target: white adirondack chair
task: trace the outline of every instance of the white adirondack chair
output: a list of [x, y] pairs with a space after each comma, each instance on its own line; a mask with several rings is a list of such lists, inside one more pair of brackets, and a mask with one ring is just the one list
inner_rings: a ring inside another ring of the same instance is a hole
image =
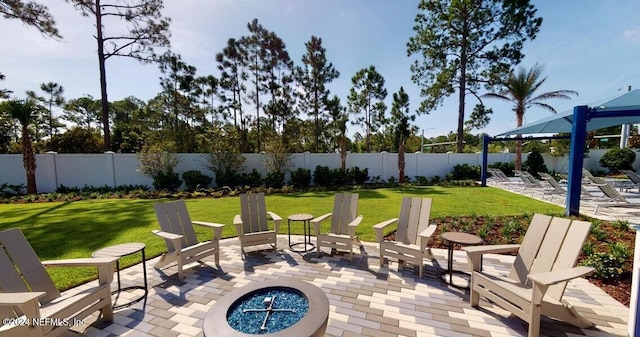
[[[590, 223], [586, 221], [573, 220], [536, 214], [531, 221], [521, 245], [501, 245], [464, 247], [472, 268], [470, 304], [476, 308], [479, 304], [479, 297], [483, 296], [499, 306], [509, 311], [529, 323], [528, 333], [530, 337], [538, 337], [540, 332], [540, 316], [544, 315], [561, 320], [582, 328], [592, 326], [591, 322], [579, 316], [575, 309], [562, 300], [563, 293], [569, 280], [588, 275], [593, 272], [593, 267], [575, 266], [582, 247], [590, 231]], [[497, 276], [481, 271], [481, 254], [511, 252], [517, 250], [517, 255], [508, 277]]]
[[[282, 218], [273, 212], [268, 212], [266, 208], [265, 197], [264, 193], [253, 193], [249, 194], [240, 194], [241, 214], [235, 216], [233, 222], [236, 228], [240, 242], [242, 256], [244, 257], [246, 247], [268, 244], [273, 245], [273, 251], [277, 253], [277, 236]], [[268, 223], [269, 217], [274, 223], [273, 229], [270, 229]]]
[[[3, 324], [0, 328], [0, 336], [45, 336], [50, 337], [59, 336], [67, 332], [69, 328], [64, 322], [70, 325], [86, 318], [96, 311], [100, 311], [104, 321], [113, 321], [113, 310], [110, 287], [117, 258], [86, 258], [51, 261], [41, 261], [19, 228], [14, 228], [0, 232], [0, 304], [0, 317], [7, 319], [15, 319], [13, 323], [22, 322], [26, 324]], [[62, 296], [44, 267], [98, 267], [98, 284], [80, 292], [71, 292]], [[41, 319], [42, 325], [34, 325], [35, 319]]]
[[[317, 239], [316, 248], [318, 258], [321, 254], [321, 247], [326, 246], [331, 248], [332, 253], [338, 249], [349, 251], [349, 260], [352, 261], [353, 257], [353, 249], [354, 243], [359, 243], [355, 234], [356, 227], [362, 220], [362, 216], [356, 216], [358, 203], [359, 194], [341, 193], [335, 195], [333, 212], [322, 215], [311, 220], [311, 223], [314, 227]], [[325, 233], [321, 233], [321, 222], [330, 217], [331, 217], [331, 227], [329, 232]]]
[[[372, 226], [375, 230], [377, 239], [379, 243], [380, 259], [380, 266], [384, 266], [384, 258], [385, 256], [397, 259], [400, 265], [409, 262], [418, 267], [419, 278], [423, 277], [423, 262], [425, 258], [433, 259], [430, 248], [427, 245], [430, 238], [436, 229], [436, 224], [429, 224], [430, 213], [432, 202], [432, 198], [408, 197], [403, 197], [401, 208], [400, 217], [388, 220]], [[384, 229], [393, 223], [397, 223], [397, 228], [394, 241], [384, 241]]]
[[[159, 261], [155, 264], [155, 268], [159, 269], [169, 264], [176, 263], [178, 270], [178, 276], [180, 280], [184, 279], [183, 266], [192, 262], [198, 261], [207, 256], [214, 255], [216, 265], [219, 265], [219, 243], [224, 225], [222, 224], [198, 221], [191, 220], [184, 200], [177, 200], [168, 202], [154, 204], [156, 214], [161, 230], [157, 230], [151, 231], [156, 235], [165, 239], [167, 252], [162, 254]], [[200, 242], [198, 240], [193, 225], [195, 224], [213, 229], [213, 240]]]

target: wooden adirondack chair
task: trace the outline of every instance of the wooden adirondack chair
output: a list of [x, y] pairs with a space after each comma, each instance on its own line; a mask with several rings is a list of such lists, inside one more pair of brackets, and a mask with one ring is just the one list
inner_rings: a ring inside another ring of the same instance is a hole
[[[409, 262], [418, 267], [419, 277], [422, 278], [423, 274], [423, 262], [425, 258], [433, 259], [430, 248], [426, 247], [431, 235], [436, 231], [436, 224], [429, 224], [430, 213], [432, 202], [432, 198], [408, 197], [403, 197], [401, 208], [400, 217], [388, 220], [378, 224], [374, 225], [377, 239], [379, 243], [380, 259], [380, 266], [384, 265], [384, 256], [396, 258], [400, 265]], [[397, 229], [395, 235], [395, 241], [385, 241], [383, 229], [394, 223], [397, 223]]]
[[[7, 319], [16, 319], [13, 323], [22, 322], [26, 324], [4, 324], [0, 329], [0, 336], [58, 336], [66, 332], [70, 326], [65, 326], [84, 319], [96, 311], [101, 311], [102, 319], [106, 321], [113, 321], [113, 310], [110, 287], [117, 258], [84, 258], [41, 262], [19, 228], [14, 228], [0, 232], [0, 294], [0, 317]], [[71, 292], [62, 296], [44, 267], [98, 267], [98, 284], [80, 292]], [[42, 325], [34, 325], [34, 319], [41, 319]]]
[[[328, 213], [311, 220], [313, 226], [316, 234], [317, 241], [316, 245], [317, 255], [319, 257], [321, 253], [321, 246], [326, 246], [331, 248], [332, 253], [339, 249], [349, 250], [349, 260], [352, 261], [353, 255], [353, 248], [354, 242], [359, 243], [355, 235], [356, 228], [362, 220], [362, 216], [356, 216], [358, 203], [359, 194], [341, 193], [337, 193], [335, 196], [333, 212]], [[320, 223], [331, 216], [331, 227], [329, 233], [321, 233]]]
[[[198, 221], [191, 220], [184, 200], [177, 200], [168, 202], [153, 204], [161, 230], [157, 230], [151, 231], [156, 235], [165, 239], [165, 243], [167, 248], [167, 252], [162, 254], [159, 261], [155, 264], [155, 268], [159, 269], [171, 263], [177, 263], [178, 273], [179, 280], [184, 280], [183, 266], [192, 262], [198, 261], [207, 256], [214, 255], [216, 265], [219, 265], [219, 243], [224, 225], [222, 224]], [[199, 242], [193, 226], [195, 224], [213, 229], [213, 238], [209, 241]]]
[[[240, 194], [241, 214], [235, 216], [233, 222], [236, 228], [240, 242], [242, 256], [244, 257], [246, 247], [270, 244], [273, 246], [273, 251], [277, 253], [277, 236], [282, 218], [273, 212], [268, 212], [266, 208], [265, 197], [264, 193], [254, 193], [250, 194]], [[274, 228], [270, 230], [268, 221], [270, 217], [274, 223]]]
[[[484, 297], [529, 323], [528, 333], [530, 337], [538, 337], [540, 330], [540, 316], [544, 315], [565, 321], [579, 327], [584, 328], [591, 326], [591, 322], [579, 316], [575, 309], [561, 299], [569, 280], [588, 275], [593, 272], [593, 267], [575, 266], [582, 247], [590, 231], [590, 222], [573, 220], [536, 214], [531, 222], [521, 245], [501, 245], [464, 247], [472, 268], [470, 304], [476, 308], [479, 304], [479, 295]], [[493, 275], [481, 271], [481, 255], [488, 253], [501, 253], [517, 251], [517, 255], [508, 277]]]

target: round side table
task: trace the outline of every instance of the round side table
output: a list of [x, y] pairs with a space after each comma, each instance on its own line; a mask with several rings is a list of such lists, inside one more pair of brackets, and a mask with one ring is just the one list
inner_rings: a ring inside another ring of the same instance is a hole
[[[310, 220], [314, 218], [312, 214], [293, 214], [288, 217], [288, 240], [289, 246], [292, 251], [295, 251], [293, 247], [300, 244], [304, 244], [304, 252], [308, 252], [307, 245], [308, 243], [311, 247], [312, 250], [315, 247], [313, 243], [311, 243], [311, 235]], [[291, 243], [291, 221], [292, 222], [301, 221], [303, 226], [303, 242]]]
[[[453, 250], [454, 244], [467, 245], [479, 245], [483, 243], [483, 239], [475, 235], [466, 233], [458, 232], [446, 232], [442, 234], [442, 239], [448, 242], [448, 252], [447, 271], [441, 275], [441, 277], [445, 283], [458, 288], [465, 289], [469, 288], [468, 283], [466, 286], [462, 286], [458, 285], [453, 282], [453, 275], [454, 273], [458, 274], [469, 275], [469, 273], [463, 271], [453, 270]], [[448, 281], [446, 280], [448, 275]]]
[[116, 261], [117, 279], [118, 288], [111, 293], [114, 294], [118, 294], [123, 291], [138, 289], [144, 290], [143, 295], [126, 303], [118, 305], [114, 305], [114, 309], [118, 309], [130, 306], [138, 302], [147, 297], [148, 292], [145, 257], [145, 243], [126, 243], [107, 247], [96, 251], [92, 253], [92, 257], [117, 257], [119, 258], [141, 252], [143, 269], [144, 286], [139, 286], [139, 285], [122, 288], [121, 285], [120, 275], [119, 260]]

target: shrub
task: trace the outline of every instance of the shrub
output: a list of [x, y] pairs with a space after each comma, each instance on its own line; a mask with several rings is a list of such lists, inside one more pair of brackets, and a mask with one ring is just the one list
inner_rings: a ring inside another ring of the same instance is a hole
[[216, 184], [219, 188], [223, 187], [227, 187], [234, 188], [238, 186], [243, 185], [243, 175], [234, 169], [228, 168], [219, 170], [217, 169], [214, 170], [215, 176], [215, 180]]
[[635, 160], [636, 156], [635, 152], [628, 148], [614, 148], [609, 150], [600, 158], [599, 163], [602, 167], [605, 167], [612, 171], [627, 169], [632, 169], [632, 165]]
[[472, 166], [465, 163], [466, 164], [459, 164], [455, 165], [452, 172], [447, 176], [447, 180], [453, 181], [458, 180], [480, 180], [480, 166], [476, 165]]
[[294, 171], [291, 172], [291, 184], [295, 187], [301, 188], [305, 188], [309, 186], [311, 181], [311, 171], [308, 169], [303, 168], [299, 168]]
[[284, 186], [285, 173], [278, 170], [274, 170], [267, 173], [265, 178], [264, 180], [266, 187], [279, 188], [277, 189], [282, 188], [283, 184]]
[[511, 177], [514, 176], [515, 165], [514, 161], [506, 163], [500, 162], [496, 162], [488, 165], [489, 168], [494, 168], [499, 169], [506, 174], [506, 175]]
[[594, 278], [603, 280], [604, 281], [608, 281], [619, 278], [623, 271], [623, 266], [625, 261], [622, 257], [604, 252], [595, 252], [587, 257], [583, 262], [583, 265], [590, 266], [595, 268], [593, 275]]
[[368, 179], [369, 181], [368, 168], [360, 169], [360, 168], [356, 166], [349, 169], [349, 174], [350, 180], [355, 182], [355, 184], [360, 185], [361, 185], [365, 184]]
[[209, 187], [210, 183], [212, 182], [212, 178], [208, 176], [203, 174], [197, 170], [190, 170], [183, 173], [182, 177], [185, 183], [186, 189], [190, 191], [194, 191], [198, 188], [205, 188]]
[[258, 187], [262, 185], [262, 179], [261, 174], [255, 169], [251, 169], [253, 170], [249, 173], [242, 173], [240, 176], [241, 185], [253, 187]]
[[179, 178], [179, 174], [173, 172], [173, 169], [169, 169], [168, 171], [159, 172], [154, 179], [153, 185], [156, 190], [165, 190], [174, 191], [178, 189], [181, 185], [183, 181]]
[[347, 185], [350, 181], [349, 177], [348, 172], [346, 169], [339, 168], [331, 170], [331, 178], [332, 186], [342, 186]]
[[318, 186], [332, 186], [333, 183], [332, 178], [332, 174], [331, 169], [327, 166], [323, 166], [317, 165], [313, 175], [313, 180], [315, 185]]
[[535, 176], [539, 179], [540, 178], [539, 173], [541, 172], [545, 173], [549, 173], [548, 169], [545, 164], [542, 156], [537, 149], [533, 149], [529, 154], [526, 161], [523, 164], [523, 169]]
[[158, 143], [145, 146], [137, 156], [139, 161], [138, 168], [141, 173], [153, 178], [153, 186], [157, 189], [167, 189], [171, 190], [180, 186], [182, 182], [177, 174], [172, 171], [178, 163], [178, 158], [176, 154], [164, 150], [165, 147], [170, 147], [170, 144], [164, 144]]

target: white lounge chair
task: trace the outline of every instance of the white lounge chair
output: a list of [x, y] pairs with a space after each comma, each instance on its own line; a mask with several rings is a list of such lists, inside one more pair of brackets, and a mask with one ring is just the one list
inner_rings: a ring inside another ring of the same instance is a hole
[[[316, 256], [321, 256], [321, 246], [330, 247], [332, 254], [338, 249], [349, 251], [349, 260], [352, 261], [353, 257], [353, 249], [354, 243], [360, 244], [355, 234], [356, 227], [362, 220], [362, 216], [357, 216], [358, 198], [359, 194], [341, 193], [336, 193], [334, 201], [333, 211], [311, 220], [313, 226], [315, 231], [317, 240], [316, 247]], [[321, 223], [331, 217], [331, 226], [328, 232], [323, 232], [321, 228]]]
[[[423, 264], [425, 258], [433, 260], [433, 256], [430, 249], [427, 245], [430, 238], [436, 229], [436, 225], [429, 223], [432, 198], [408, 197], [403, 197], [400, 214], [400, 217], [388, 220], [372, 226], [374, 227], [379, 244], [380, 258], [380, 265], [383, 266], [385, 256], [397, 259], [399, 263], [399, 267], [407, 262], [412, 263], [414, 267], [418, 267], [419, 278], [422, 278], [424, 265]], [[397, 222], [397, 227], [394, 241], [384, 241], [384, 229]]]
[[[165, 239], [165, 243], [168, 251], [162, 255], [154, 267], [158, 269], [175, 262], [178, 269], [178, 279], [184, 280], [183, 266], [192, 262], [199, 261], [206, 256], [214, 255], [216, 265], [219, 265], [219, 243], [224, 225], [222, 224], [198, 221], [192, 221], [190, 217], [184, 200], [177, 200], [175, 201], [153, 204], [161, 230], [157, 230], [151, 231], [156, 235]], [[198, 242], [193, 224], [211, 228], [213, 232], [212, 239], [209, 241]]]
[[[268, 212], [266, 206], [264, 193], [240, 194], [241, 214], [235, 216], [233, 222], [237, 231], [243, 258], [246, 253], [245, 249], [246, 247], [263, 245], [268, 244], [272, 246], [274, 252], [277, 252], [277, 236], [282, 218], [273, 212]], [[269, 218], [274, 222], [273, 228], [269, 228]]]
[[[113, 321], [113, 310], [110, 284], [112, 280], [117, 258], [86, 258], [51, 261], [41, 261], [19, 228], [14, 228], [0, 232], [0, 274], [0, 316], [5, 319], [0, 329], [0, 336], [59, 336], [67, 332], [69, 327], [61, 322], [71, 323], [83, 320], [97, 311], [101, 311], [102, 319], [106, 321]], [[80, 292], [70, 292], [62, 296], [44, 267], [97, 267], [98, 275], [98, 283]], [[24, 324], [5, 324], [10, 320], [17, 322], [24, 322]], [[44, 323], [34, 325], [39, 320]]]
[[[593, 272], [593, 268], [584, 266], [576, 267], [577, 260], [583, 245], [589, 233], [591, 224], [586, 221], [581, 221], [536, 214], [531, 221], [521, 245], [500, 245], [464, 247], [469, 262], [472, 267], [470, 303], [474, 308], [479, 305], [480, 295], [529, 323], [528, 337], [538, 337], [540, 330], [540, 316], [543, 315], [559, 319], [582, 328], [590, 327], [592, 323], [578, 315], [575, 309], [562, 300], [563, 295], [567, 282], [572, 279], [588, 275]], [[518, 252], [508, 277], [481, 271], [481, 258], [484, 253]]]

